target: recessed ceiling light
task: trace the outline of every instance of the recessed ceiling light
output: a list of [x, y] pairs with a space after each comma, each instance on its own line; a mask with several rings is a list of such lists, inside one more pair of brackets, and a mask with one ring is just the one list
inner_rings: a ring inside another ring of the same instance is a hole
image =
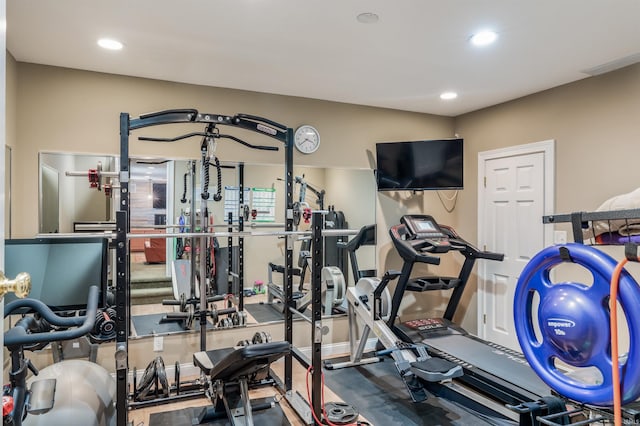
[[498, 36], [496, 32], [489, 30], [483, 30], [471, 36], [470, 41], [473, 45], [478, 46], [486, 46], [491, 44], [496, 41]]
[[112, 39], [103, 38], [98, 40], [97, 44], [101, 47], [105, 49], [112, 50], [120, 50], [123, 48], [123, 44], [120, 42], [116, 40]]
[[458, 95], [457, 94], [456, 92], [444, 92], [440, 95], [440, 99], [445, 100], [449, 100], [456, 99]]
[[357, 21], [361, 23], [375, 23], [379, 21], [379, 17], [377, 14], [370, 12], [364, 12], [366, 13], [361, 13], [357, 15]]

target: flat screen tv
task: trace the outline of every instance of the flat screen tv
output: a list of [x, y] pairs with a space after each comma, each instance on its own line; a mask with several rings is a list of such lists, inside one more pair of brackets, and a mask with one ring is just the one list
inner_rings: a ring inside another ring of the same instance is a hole
[[424, 190], [463, 189], [463, 138], [450, 139], [427, 140], [417, 141], [376, 143], [376, 159], [377, 163], [376, 176], [377, 187], [379, 191], [389, 191], [408, 190], [419, 191]]
[[[58, 238], [12, 239], [5, 241], [5, 271], [7, 277], [14, 277], [22, 271], [30, 274], [32, 287], [28, 297], [42, 301], [55, 311], [68, 311], [86, 309], [89, 286], [98, 286], [101, 291], [99, 307], [104, 307], [107, 284], [107, 258], [108, 250], [106, 238]], [[5, 304], [16, 299], [12, 292], [5, 295]]]

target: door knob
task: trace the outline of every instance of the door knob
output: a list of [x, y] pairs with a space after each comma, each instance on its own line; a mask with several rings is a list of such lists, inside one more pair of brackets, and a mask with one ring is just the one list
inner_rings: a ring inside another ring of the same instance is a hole
[[17, 274], [16, 278], [12, 280], [7, 278], [1, 270], [0, 272], [0, 299], [2, 299], [5, 294], [9, 292], [13, 292], [19, 298], [25, 298], [29, 293], [31, 289], [31, 278], [28, 273], [24, 272]]

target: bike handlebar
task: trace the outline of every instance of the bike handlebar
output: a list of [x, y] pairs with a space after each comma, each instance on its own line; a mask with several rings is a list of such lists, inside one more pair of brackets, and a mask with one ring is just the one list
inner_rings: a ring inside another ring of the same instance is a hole
[[22, 299], [13, 301], [5, 305], [5, 317], [11, 314], [18, 309], [26, 307], [32, 309], [50, 324], [59, 327], [78, 327], [68, 330], [30, 334], [24, 327], [18, 326], [12, 328], [5, 333], [4, 338], [4, 346], [14, 346], [48, 342], [68, 340], [80, 337], [92, 331], [95, 323], [98, 306], [99, 296], [99, 289], [95, 286], [91, 286], [89, 290], [86, 313], [84, 316], [68, 317], [62, 317], [56, 314], [45, 304], [39, 300], [31, 299]]

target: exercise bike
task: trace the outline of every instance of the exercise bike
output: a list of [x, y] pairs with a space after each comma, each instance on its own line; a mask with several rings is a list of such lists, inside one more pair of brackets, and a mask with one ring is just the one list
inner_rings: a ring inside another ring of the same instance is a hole
[[[115, 399], [116, 383], [107, 370], [94, 363], [82, 360], [66, 360], [47, 367], [39, 372], [25, 356], [23, 351], [43, 347], [48, 343], [74, 339], [85, 335], [93, 330], [98, 310], [99, 289], [93, 285], [89, 292], [86, 314], [82, 316], [63, 317], [56, 314], [43, 302], [33, 299], [15, 300], [5, 305], [5, 317], [27, 309], [35, 314], [22, 317], [13, 328], [4, 333], [4, 344], [10, 352], [11, 366], [9, 374], [10, 386], [5, 386], [3, 401], [4, 409], [3, 426], [68, 425], [72, 422], [86, 426], [112, 426], [116, 424]], [[29, 370], [39, 378], [27, 381]]]

